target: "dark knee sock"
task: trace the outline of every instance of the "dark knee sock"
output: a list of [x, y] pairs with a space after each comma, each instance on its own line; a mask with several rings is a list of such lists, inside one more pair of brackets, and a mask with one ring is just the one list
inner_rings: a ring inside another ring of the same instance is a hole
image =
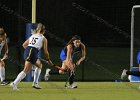
[[70, 84], [74, 83], [75, 75], [75, 73], [73, 72], [69, 74], [69, 84], [72, 85]]
[[127, 75], [140, 76], [140, 72], [138, 71], [127, 71], [126, 73]]
[[59, 69], [53, 68], [52, 68], [50, 72], [49, 73], [49, 74], [54, 75], [58, 75], [59, 73]]

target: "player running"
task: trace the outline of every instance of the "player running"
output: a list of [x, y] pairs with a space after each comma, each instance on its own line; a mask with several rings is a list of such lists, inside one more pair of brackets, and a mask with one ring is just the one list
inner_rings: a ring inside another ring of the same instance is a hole
[[24, 49], [25, 47], [24, 55], [25, 63], [23, 71], [20, 72], [17, 77], [10, 85], [13, 89], [14, 90], [20, 90], [17, 87], [17, 86], [20, 82], [21, 80], [25, 78], [26, 74], [29, 72], [33, 65], [37, 65], [36, 66], [34, 77], [34, 81], [32, 85], [32, 87], [37, 89], [41, 89], [42, 87], [38, 85], [38, 80], [41, 72], [42, 66], [42, 64], [38, 57], [38, 53], [41, 48], [43, 48], [44, 52], [44, 53], [49, 64], [53, 64], [52, 63], [49, 57], [48, 48], [48, 43], [47, 39], [42, 35], [45, 33], [45, 26], [40, 23], [37, 26], [36, 30], [35, 30], [34, 34], [32, 34], [23, 44]]
[[4, 49], [4, 55], [1, 59], [0, 57], [0, 77], [1, 85], [3, 86], [9, 84], [9, 82], [6, 82], [5, 79], [5, 65], [4, 60], [8, 58], [8, 44], [7, 43], [6, 34], [3, 28], [0, 28], [0, 56], [2, 52], [2, 49]]
[[[49, 80], [48, 79], [51, 73], [52, 74], [64, 74], [65, 71], [70, 71], [71, 73], [70, 72], [69, 82], [69, 86], [67, 87], [72, 88], [76, 88], [78, 87], [74, 84], [75, 72], [74, 74], [75, 68], [76, 66], [80, 65], [81, 62], [85, 59], [86, 55], [86, 50], [85, 46], [81, 41], [81, 40], [80, 36], [76, 35], [72, 37], [72, 38], [66, 45], [62, 50], [60, 54], [60, 58], [62, 62], [62, 66], [61, 69], [57, 70], [59, 69], [53, 69], [55, 68], [50, 69], [46, 69], [45, 80]], [[80, 59], [76, 62], [76, 63], [75, 65], [73, 59], [76, 53], [79, 53], [77, 52], [81, 52], [81, 56], [82, 55]]]

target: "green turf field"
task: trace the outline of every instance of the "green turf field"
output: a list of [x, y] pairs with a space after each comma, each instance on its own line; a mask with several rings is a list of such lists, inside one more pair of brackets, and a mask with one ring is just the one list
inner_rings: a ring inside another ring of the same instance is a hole
[[31, 87], [32, 83], [28, 82], [23, 82], [19, 84], [19, 87], [20, 91], [14, 91], [8, 86], [0, 86], [0, 100], [139, 100], [140, 96], [140, 90], [138, 89], [139, 83], [117, 82], [78, 82], [78, 88], [76, 89], [68, 89], [64, 88], [64, 82], [40, 82], [40, 84], [43, 88], [44, 89], [37, 90]]

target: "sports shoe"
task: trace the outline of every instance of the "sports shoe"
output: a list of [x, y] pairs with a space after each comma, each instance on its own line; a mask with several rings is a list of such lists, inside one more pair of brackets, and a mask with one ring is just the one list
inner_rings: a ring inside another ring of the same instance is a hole
[[19, 91], [19, 90], [16, 85], [12, 82], [11, 84], [10, 82], [10, 87], [12, 87], [14, 91]]
[[140, 86], [137, 88], [140, 89]]
[[11, 82], [3, 81], [1, 82], [1, 86], [4, 86], [9, 84]]
[[46, 81], [49, 80], [50, 74], [48, 73], [52, 70], [50, 69], [46, 69], [46, 73], [44, 77], [44, 78]]
[[131, 81], [131, 79], [132, 75], [128, 75], [128, 80]]
[[124, 69], [121, 75], [121, 79], [123, 80], [127, 75], [126, 73], [127, 71], [128, 70]]
[[32, 87], [36, 89], [42, 89], [42, 87], [37, 84], [33, 84]]
[[66, 88], [71, 88], [71, 89], [79, 87], [74, 83], [72, 83], [72, 84], [67, 86]]

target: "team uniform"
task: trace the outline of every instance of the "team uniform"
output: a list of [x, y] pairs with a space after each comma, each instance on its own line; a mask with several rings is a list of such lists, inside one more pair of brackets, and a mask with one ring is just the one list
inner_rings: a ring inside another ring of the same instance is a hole
[[[0, 80], [1, 78], [0, 82], [1, 80], [1, 85], [3, 86], [9, 84], [9, 82], [6, 82], [5, 79], [5, 67], [1, 67], [0, 70]], [[0, 44], [0, 57], [2, 61], [2, 57], [1, 53], [3, 48], [6, 43], [6, 41], [2, 41]]]
[[29, 43], [27, 48], [25, 49], [24, 54], [24, 59], [28, 61], [33, 64], [35, 64], [38, 58], [38, 53], [40, 49], [41, 49], [43, 44], [42, 45], [43, 41], [42, 43], [43, 39], [44, 38], [46, 38], [41, 34], [35, 33], [37, 34], [33, 34], [29, 39]]
[[[140, 76], [140, 71], [132, 71], [124, 69], [121, 75], [121, 78], [122, 80], [126, 78], [124, 77], [131, 75], [136, 76]], [[137, 62], [139, 65], [140, 68], [140, 52], [138, 52], [137, 57]], [[140, 88], [140, 87], [139, 86], [139, 88]]]
[[[75, 77], [75, 72], [74, 74], [75, 69], [75, 65], [79, 65], [81, 61], [83, 61], [85, 58], [85, 48], [84, 44], [82, 44], [80, 40], [82, 39], [78, 36], [76, 35], [72, 37], [72, 38], [67, 44], [61, 51], [60, 56], [60, 58], [62, 62], [62, 66], [61, 68], [63, 69], [58, 69], [60, 70], [52, 68], [50, 69], [46, 69], [46, 73], [44, 77], [46, 81], [47, 80], [48, 80], [50, 76], [50, 74], [64, 74], [65, 71], [68, 71], [70, 73], [69, 76], [69, 77], [65, 85], [65, 87], [70, 88], [77, 88], [77, 84], [76, 86], [74, 81]], [[78, 52], [81, 52], [82, 53], [82, 57], [77, 61], [76, 60], [76, 64], [73, 63], [75, 62], [74, 59], [75, 56]], [[67, 50], [68, 45], [72, 47], [70, 48], [69, 49], [73, 52], [69, 52], [69, 54], [71, 58], [68, 59], [68, 63], [66, 60], [68, 55], [67, 54], [68, 48]], [[67, 87], [67, 83], [69, 80], [69, 84]]]
[[140, 64], [140, 52], [138, 52], [137, 59], [137, 63]]
[[0, 44], [0, 56], [1, 54], [2, 50], [5, 44], [5, 41], [2, 41]]
[[[43, 44], [43, 40], [45, 37], [41, 34], [40, 33], [36, 33], [29, 37], [29, 41], [28, 45], [25, 49], [24, 54], [24, 59], [34, 65], [34, 63], [35, 65], [38, 58], [38, 56], [39, 50], [42, 48]], [[25, 78], [26, 74], [24, 71], [22, 71], [18, 74], [17, 78], [9, 85], [14, 89], [12, 90], [19, 90], [17, 87], [17, 86], [22, 79]], [[38, 89], [40, 89], [43, 88], [38, 85], [38, 79], [41, 72], [41, 68], [36, 67], [34, 75], [34, 79], [32, 87]]]
[[[60, 57], [60, 58], [62, 62], [66, 60], [67, 54], [67, 48], [65, 47], [61, 50]], [[71, 59], [73, 62], [74, 55], [77, 53], [81, 51], [81, 44], [80, 46], [76, 48], [72, 42], [71, 46], [72, 45], [73, 52], [72, 53]]]

